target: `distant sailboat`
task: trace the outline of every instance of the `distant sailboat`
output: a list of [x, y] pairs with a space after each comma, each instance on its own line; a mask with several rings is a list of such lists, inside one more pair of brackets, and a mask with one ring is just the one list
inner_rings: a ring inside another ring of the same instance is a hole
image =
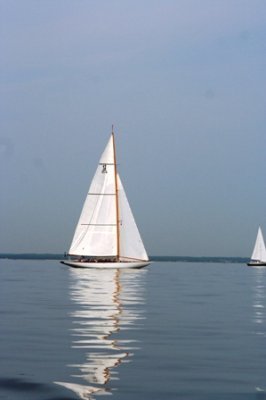
[[248, 262], [247, 266], [266, 266], [266, 250], [263, 235], [260, 227], [259, 227], [257, 236], [255, 244], [251, 258], [250, 262]]
[[90, 186], [74, 235], [68, 254], [69, 259], [60, 262], [73, 267], [92, 268], [141, 268], [149, 264], [149, 260], [132, 213], [123, 187], [117, 171], [116, 154], [114, 136], [113, 130], [111, 136], [101, 157], [95, 174]]

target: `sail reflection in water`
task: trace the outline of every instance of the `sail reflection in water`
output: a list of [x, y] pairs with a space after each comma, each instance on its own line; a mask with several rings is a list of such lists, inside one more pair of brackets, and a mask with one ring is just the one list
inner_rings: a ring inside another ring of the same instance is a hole
[[126, 333], [130, 329], [139, 327], [144, 317], [142, 305], [144, 301], [143, 292], [147, 270], [88, 270], [70, 269], [71, 279], [70, 295], [72, 300], [76, 305], [76, 310], [71, 314], [73, 321], [73, 328], [71, 332], [73, 337], [72, 347], [81, 353], [82, 359], [81, 364], [67, 365], [72, 369], [71, 382], [55, 382], [73, 391], [82, 399], [93, 399], [92, 394], [106, 394], [113, 390], [109, 383], [118, 378], [119, 370], [115, 368], [121, 363], [130, 361], [134, 351], [138, 349], [138, 345], [134, 340], [126, 338]]
[[266, 268], [256, 267], [258, 268], [254, 268], [253, 273], [255, 281], [254, 286], [254, 296], [253, 300], [254, 316], [254, 322], [256, 325], [256, 333], [262, 335], [266, 335], [266, 297], [266, 284], [265, 286], [266, 278]]

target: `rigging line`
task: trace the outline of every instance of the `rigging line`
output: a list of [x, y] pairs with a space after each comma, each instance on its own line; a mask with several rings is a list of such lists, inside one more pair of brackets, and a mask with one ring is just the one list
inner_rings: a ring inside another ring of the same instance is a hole
[[144, 259], [142, 259], [137, 258], [133, 257], [135, 258], [131, 257], [122, 256], [121, 258], [124, 259], [138, 261], [148, 261]]
[[83, 225], [88, 226], [116, 226], [116, 224], [91, 224], [93, 223], [86, 224], [82, 223], [84, 224], [79, 224], [83, 226]]
[[105, 196], [114, 196], [117, 194], [113, 193], [89, 193], [86, 195], [90, 195]]
[[109, 163], [103, 162], [105, 163], [99, 163], [99, 165], [116, 165], [113, 163]]

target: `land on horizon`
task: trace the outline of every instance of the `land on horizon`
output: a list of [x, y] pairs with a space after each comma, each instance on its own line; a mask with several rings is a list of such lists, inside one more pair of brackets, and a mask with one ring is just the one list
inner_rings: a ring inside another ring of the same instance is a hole
[[[250, 259], [245, 257], [241, 257], [233, 256], [235, 257], [212, 256], [172, 256], [166, 255], [152, 255], [149, 257], [151, 261], [179, 262], [212, 262], [229, 263], [227, 262], [236, 263], [245, 263]], [[64, 258], [64, 254], [44, 253], [0, 253], [0, 259], [27, 260], [59, 260]]]

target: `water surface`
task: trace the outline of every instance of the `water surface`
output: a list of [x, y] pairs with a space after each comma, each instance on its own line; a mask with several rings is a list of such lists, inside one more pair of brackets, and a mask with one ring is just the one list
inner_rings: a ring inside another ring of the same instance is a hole
[[156, 262], [146, 269], [127, 271], [87, 271], [68, 268], [55, 261], [23, 260], [0, 260], [0, 318], [0, 399], [27, 400], [99, 399], [108, 394], [115, 400], [155, 399], [205, 400], [244, 399], [266, 399], [266, 268], [248, 268], [244, 264], [228, 263]]

